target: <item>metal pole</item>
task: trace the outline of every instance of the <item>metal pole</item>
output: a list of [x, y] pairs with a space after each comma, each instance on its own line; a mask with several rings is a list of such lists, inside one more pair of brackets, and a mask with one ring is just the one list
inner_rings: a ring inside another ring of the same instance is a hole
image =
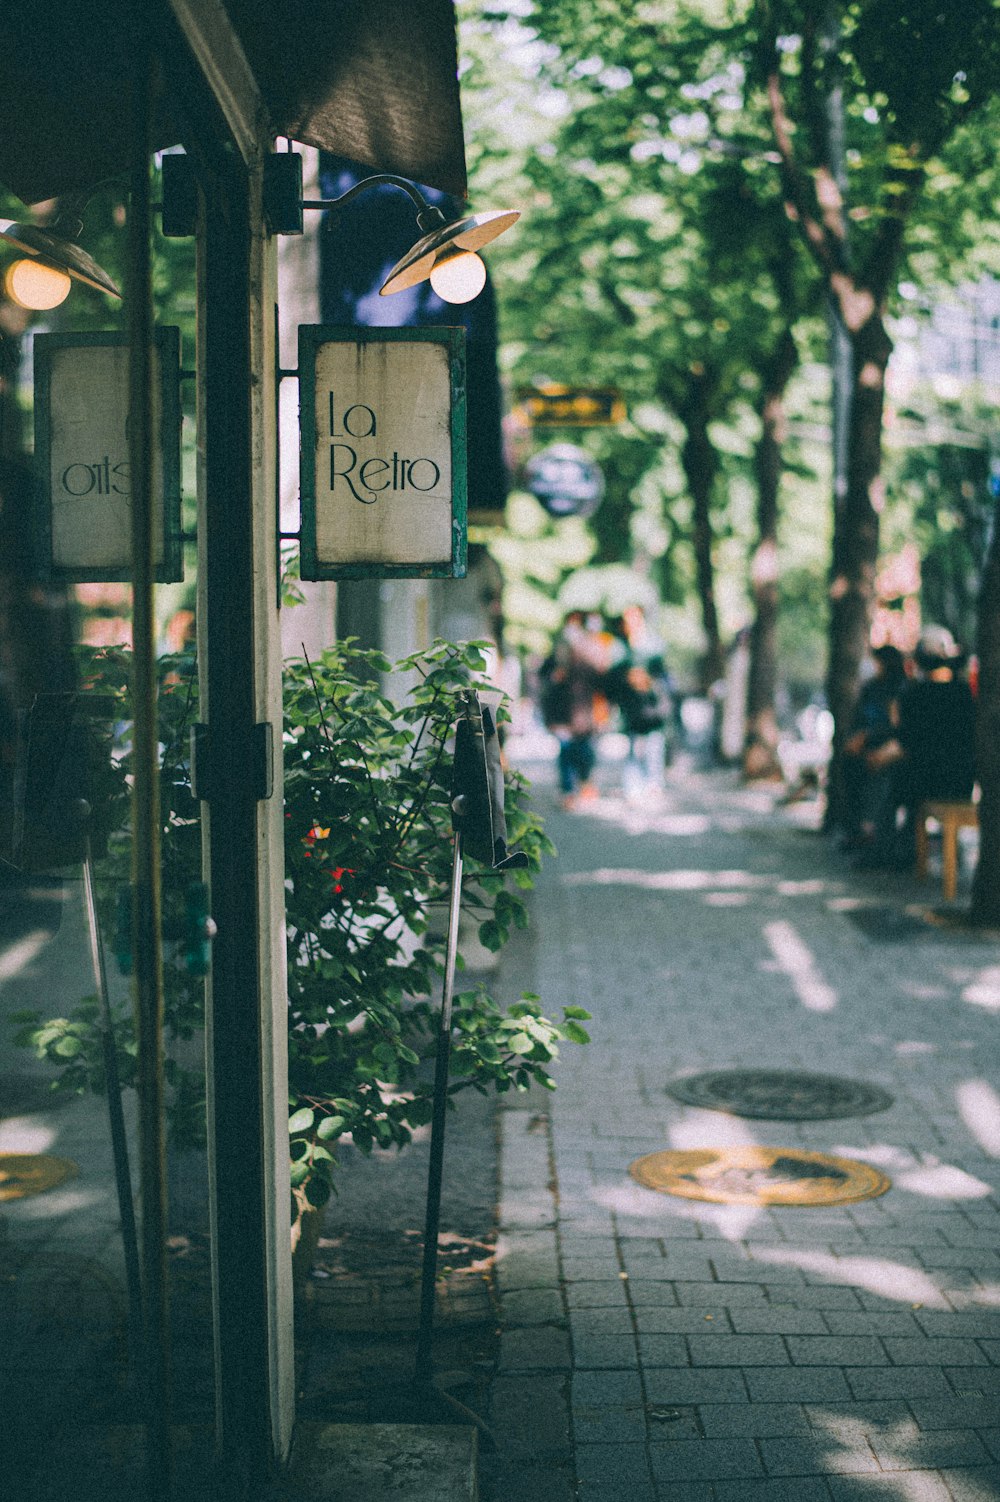
[[136, 45], [143, 53], [137, 60], [131, 94], [131, 160], [128, 238], [127, 319], [130, 353], [130, 435], [133, 604], [133, 683], [134, 746], [133, 825], [133, 943], [137, 1031], [143, 1296], [147, 1453], [151, 1496], [158, 1502], [170, 1494], [170, 1391], [166, 1235], [167, 1231], [164, 1103], [159, 774], [154, 599], [155, 559], [153, 491], [153, 449], [152, 356], [153, 322], [151, 259], [150, 126], [152, 58], [147, 44], [137, 34]]
[[89, 835], [86, 839], [83, 873], [84, 892], [93, 972], [100, 1005], [103, 1053], [113, 1159], [121, 1222], [129, 1314], [130, 1349], [134, 1372], [141, 1371], [142, 1345], [142, 1294], [137, 1229], [133, 1200], [128, 1148], [104, 954], [96, 908], [91, 848]]
[[429, 1383], [433, 1373], [432, 1345], [442, 1182], [451, 1040], [452, 1010], [460, 912], [463, 858], [461, 832], [454, 834], [454, 851], [444, 980], [437, 1043], [422, 1273], [420, 1310], [415, 1368], [417, 1383]]

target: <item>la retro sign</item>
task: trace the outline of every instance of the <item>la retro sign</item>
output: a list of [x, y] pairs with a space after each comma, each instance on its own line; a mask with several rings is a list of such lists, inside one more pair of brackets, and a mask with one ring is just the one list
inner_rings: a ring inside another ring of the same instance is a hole
[[301, 457], [301, 577], [312, 580], [372, 577], [459, 577], [465, 573], [466, 537], [465, 362], [463, 328], [344, 329], [305, 325], [299, 329]]

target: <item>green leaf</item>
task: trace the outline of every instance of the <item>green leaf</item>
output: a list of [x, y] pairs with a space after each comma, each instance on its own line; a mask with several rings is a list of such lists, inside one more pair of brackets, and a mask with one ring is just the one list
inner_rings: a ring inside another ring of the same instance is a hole
[[534, 1045], [534, 1043], [530, 1036], [525, 1032], [515, 1032], [507, 1040], [508, 1047], [514, 1052], [520, 1054], [528, 1053]]
[[585, 1009], [579, 1006], [568, 1006], [563, 1009], [565, 1018], [584, 1021], [591, 1020], [591, 1014]]
[[313, 1126], [315, 1114], [312, 1108], [305, 1107], [296, 1111], [290, 1116], [288, 1125], [289, 1133], [293, 1135], [309, 1131]]
[[325, 1141], [334, 1139], [341, 1135], [346, 1125], [345, 1117], [337, 1114], [321, 1118], [317, 1130], [317, 1136], [320, 1140]]
[[577, 1044], [585, 1044], [590, 1042], [590, 1035], [579, 1023], [572, 1020], [567, 1020], [563, 1026], [562, 1031], [566, 1039]]

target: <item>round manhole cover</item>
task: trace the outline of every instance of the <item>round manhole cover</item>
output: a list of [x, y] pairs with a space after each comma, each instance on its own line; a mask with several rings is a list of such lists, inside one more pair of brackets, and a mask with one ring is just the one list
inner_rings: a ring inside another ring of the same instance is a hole
[[70, 1160], [48, 1155], [16, 1154], [1, 1154], [0, 1159], [0, 1202], [37, 1195], [56, 1187], [78, 1172], [78, 1166]]
[[746, 1146], [689, 1150], [668, 1150], [641, 1157], [628, 1166], [630, 1175], [646, 1188], [680, 1197], [727, 1204], [803, 1206], [847, 1203], [877, 1197], [891, 1188], [891, 1181], [879, 1171], [860, 1161], [786, 1148]]
[[797, 1121], [820, 1120], [868, 1115], [888, 1109], [893, 1103], [893, 1097], [879, 1087], [863, 1082], [826, 1074], [775, 1070], [734, 1069], [708, 1072], [673, 1080], [667, 1087], [668, 1094], [682, 1103], [754, 1119]]

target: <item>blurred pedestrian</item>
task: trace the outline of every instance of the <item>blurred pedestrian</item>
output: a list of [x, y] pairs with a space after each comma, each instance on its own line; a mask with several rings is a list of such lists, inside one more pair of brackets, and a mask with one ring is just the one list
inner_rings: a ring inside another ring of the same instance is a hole
[[662, 643], [649, 625], [640, 606], [631, 606], [622, 615], [609, 622], [609, 630], [620, 647], [605, 676], [605, 693], [620, 711], [623, 729], [629, 740], [629, 748], [622, 774], [622, 790], [630, 801], [659, 797], [663, 791], [666, 762], [667, 727], [672, 716], [672, 699]]
[[899, 700], [898, 734], [867, 756], [870, 771], [894, 767], [895, 783], [894, 808], [903, 810], [904, 820], [896, 842], [894, 863], [909, 867], [915, 860], [916, 815], [920, 804], [926, 801], [966, 801], [971, 797], [975, 781], [975, 702], [969, 684], [962, 675], [966, 656], [948, 629], [933, 624], [923, 630], [914, 657], [920, 677], [908, 683]]
[[558, 738], [557, 774], [563, 806], [569, 808], [598, 796], [593, 777], [596, 760], [593, 739], [595, 731], [594, 700], [599, 680], [598, 649], [582, 611], [572, 611], [567, 616], [540, 671], [540, 709], [545, 726]]
[[843, 754], [845, 806], [843, 831], [845, 848], [888, 852], [894, 837], [896, 806], [893, 795], [896, 783], [896, 774], [892, 764], [879, 765], [872, 755], [897, 737], [900, 721], [900, 701], [906, 682], [905, 658], [902, 652], [892, 645], [883, 645], [872, 650], [873, 673], [862, 686]]

